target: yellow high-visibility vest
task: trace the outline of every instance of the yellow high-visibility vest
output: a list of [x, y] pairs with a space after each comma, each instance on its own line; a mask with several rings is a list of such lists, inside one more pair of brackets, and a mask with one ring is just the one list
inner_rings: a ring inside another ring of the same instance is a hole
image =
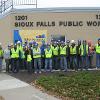
[[11, 58], [18, 58], [19, 56], [19, 49], [16, 49], [16, 52], [14, 48], [12, 48], [11, 50], [12, 56], [11, 54]]
[[73, 55], [77, 53], [76, 51], [76, 47], [75, 45], [72, 49], [72, 45], [70, 48], [70, 54], [72, 54]]
[[36, 49], [35, 47], [33, 50], [33, 58], [41, 58], [41, 51], [39, 47]]
[[96, 46], [96, 53], [99, 53], [100, 55], [100, 45], [99, 47], [97, 43]]
[[53, 47], [52, 49], [53, 53], [53, 55], [57, 56], [58, 54], [58, 45], [57, 47]]
[[32, 60], [32, 58], [30, 54], [28, 55], [27, 56], [27, 62], [31, 62]]
[[61, 45], [60, 47], [60, 55], [66, 55], [66, 46], [62, 47]]
[[[82, 44], [81, 47], [81, 55], [84, 55], [84, 49]], [[86, 45], [86, 54], [88, 54], [88, 45]]]
[[52, 58], [52, 49], [49, 50], [49, 52], [46, 48], [45, 53], [45, 57], [48, 58]]

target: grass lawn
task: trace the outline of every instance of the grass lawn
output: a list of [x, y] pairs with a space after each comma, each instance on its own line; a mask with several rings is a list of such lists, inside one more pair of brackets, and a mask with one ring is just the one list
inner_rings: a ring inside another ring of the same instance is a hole
[[53, 94], [58, 95], [62, 97], [64, 98], [62, 99], [69, 100], [100, 100], [100, 71], [91, 72], [83, 71], [85, 72], [80, 72], [69, 74], [59, 72], [61, 73], [59, 73], [45, 76], [41, 76], [37, 79], [35, 84], [42, 87], [47, 91]]

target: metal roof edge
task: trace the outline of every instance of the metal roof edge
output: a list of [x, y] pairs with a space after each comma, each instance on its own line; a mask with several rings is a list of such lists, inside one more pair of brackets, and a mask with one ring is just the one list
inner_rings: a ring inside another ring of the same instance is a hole
[[17, 13], [22, 13], [25, 12], [23, 13], [31, 12], [29, 13], [36, 12], [59, 12], [57, 13], [62, 12], [94, 12], [95, 11], [100, 12], [100, 7], [54, 7], [52, 8], [35, 8], [23, 9], [19, 9], [15, 8], [11, 9], [8, 11], [0, 15], [0, 19], [7, 16], [7, 15]]

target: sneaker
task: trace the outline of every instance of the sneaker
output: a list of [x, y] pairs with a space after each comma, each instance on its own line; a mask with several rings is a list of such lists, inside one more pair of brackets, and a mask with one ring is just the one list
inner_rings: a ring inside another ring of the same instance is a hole
[[41, 71], [39, 71], [39, 74], [41, 74]]
[[34, 73], [37, 74], [36, 70]]

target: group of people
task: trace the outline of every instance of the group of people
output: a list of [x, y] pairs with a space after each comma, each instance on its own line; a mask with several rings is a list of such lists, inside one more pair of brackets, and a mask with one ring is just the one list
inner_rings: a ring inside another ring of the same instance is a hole
[[94, 54], [96, 54], [96, 67], [97, 69], [100, 68], [100, 38], [99, 38], [96, 45], [93, 45], [91, 41], [82, 40], [84, 41], [78, 40], [77, 44], [76, 41], [72, 40], [71, 41], [67, 40], [66, 43], [62, 41], [58, 40], [59, 41], [51, 40], [51, 43], [45, 43], [44, 39], [41, 46], [37, 43], [35, 41], [33, 42], [29, 42], [29, 44], [26, 40], [24, 43], [22, 43], [19, 41], [18, 41], [14, 44], [9, 44], [7, 48], [4, 50], [3, 51], [2, 44], [0, 44], [0, 70], [2, 70], [2, 65], [3, 59], [5, 59], [6, 65], [6, 72], [10, 72], [17, 73], [20, 71], [18, 70], [27, 70], [29, 74], [30, 73], [40, 73], [44, 70], [45, 72], [49, 71], [51, 72], [54, 70], [58, 70], [58, 69], [62, 71], [68, 71], [68, 69], [73, 69], [77, 71], [80, 69], [81, 70], [85, 69], [88, 70], [88, 69], [94, 67], [92, 66], [93, 58]]

